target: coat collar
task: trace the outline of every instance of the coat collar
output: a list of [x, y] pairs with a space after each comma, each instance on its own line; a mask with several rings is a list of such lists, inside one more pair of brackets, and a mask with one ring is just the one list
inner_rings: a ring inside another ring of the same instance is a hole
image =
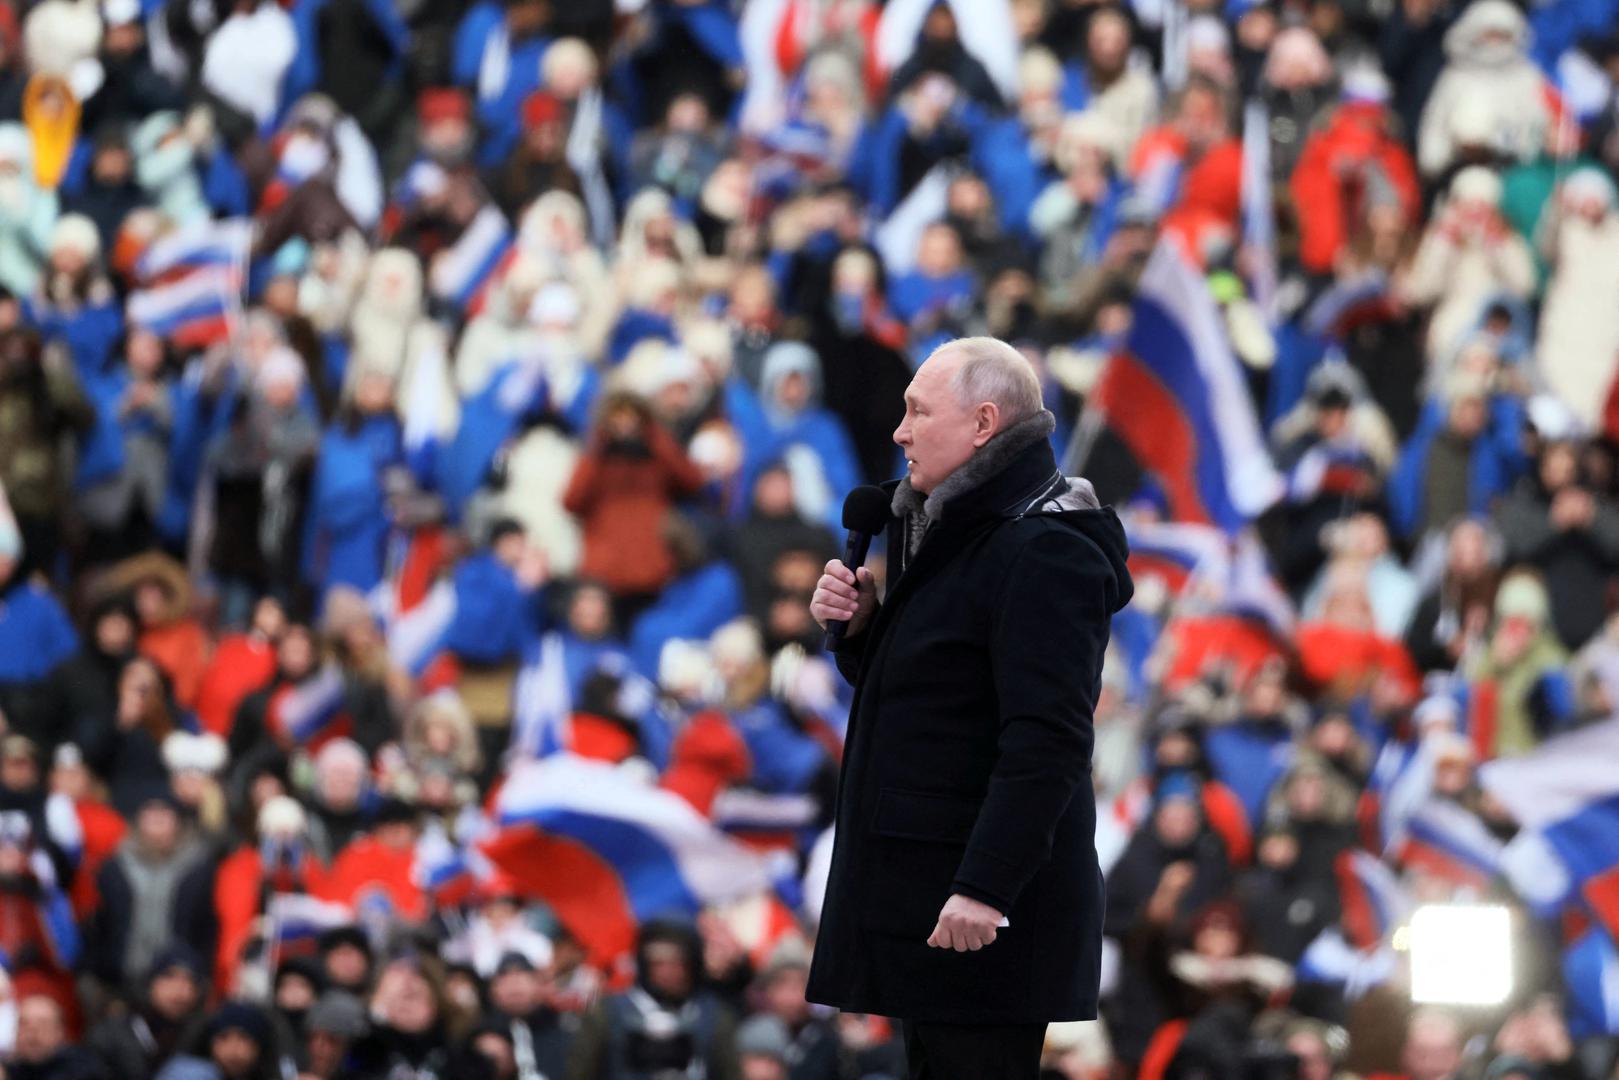
[[926, 527], [948, 519], [954, 524], [969, 518], [998, 513], [1036, 497], [1059, 475], [1048, 437], [1055, 427], [1055, 418], [1049, 410], [1043, 410], [1014, 424], [988, 441], [967, 461], [925, 497], [911, 487], [908, 477], [900, 480], [890, 504], [895, 517], [921, 516]]

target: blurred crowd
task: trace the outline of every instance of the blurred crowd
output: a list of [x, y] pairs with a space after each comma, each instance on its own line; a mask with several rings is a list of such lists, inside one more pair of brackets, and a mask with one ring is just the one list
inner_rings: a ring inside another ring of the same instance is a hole
[[[848, 700], [807, 610], [850, 488], [900, 474], [892, 434], [911, 372], [944, 339], [986, 333], [1014, 343], [1041, 373], [1059, 457], [1120, 509], [1139, 551], [1135, 601], [1116, 621], [1095, 730], [1110, 960], [1101, 1021], [1051, 1026], [1050, 1076], [1610, 1080], [1619, 1046], [1611, 979], [1592, 991], [1561, 958], [1590, 913], [1530, 910], [1496, 865], [1410, 842], [1419, 815], [1489, 853], [1519, 828], [1477, 771], [1609, 716], [1619, 704], [1619, 4], [1602, 0], [957, 0], [0, 0], [0, 1057], [7, 1077], [876, 1080], [907, 1075], [895, 1025], [803, 1001]], [[1166, 486], [1084, 407], [1132, 324], [1136, 277], [1158, 244], [1173, 244], [1202, 271], [1285, 491], [1239, 540], [1167, 520]], [[784, 869], [776, 888], [641, 920], [634, 949], [613, 957], [546, 891], [584, 863], [509, 867], [487, 857], [502, 780], [524, 761], [565, 755], [617, 765], [629, 782], [673, 794], [716, 833]], [[1397, 920], [1367, 916], [1367, 882], [1417, 903], [1493, 898], [1516, 912], [1516, 991], [1498, 1009], [1413, 1008]], [[1176, 564], [1187, 534], [1215, 555]]]

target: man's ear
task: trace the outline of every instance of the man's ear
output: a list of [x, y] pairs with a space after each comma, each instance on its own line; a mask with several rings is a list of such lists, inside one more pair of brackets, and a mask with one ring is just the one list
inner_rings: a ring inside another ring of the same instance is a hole
[[975, 449], [981, 447], [999, 432], [1000, 422], [999, 408], [994, 402], [985, 402], [978, 405], [973, 414], [973, 444]]

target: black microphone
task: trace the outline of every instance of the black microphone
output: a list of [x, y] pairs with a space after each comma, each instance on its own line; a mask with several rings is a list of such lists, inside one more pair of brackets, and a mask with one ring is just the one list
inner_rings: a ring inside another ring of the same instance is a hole
[[[842, 560], [844, 566], [854, 571], [863, 565], [874, 535], [886, 528], [891, 516], [889, 496], [879, 486], [865, 485], [853, 489], [846, 498], [842, 513], [842, 524], [848, 532]], [[834, 619], [827, 624], [824, 647], [831, 652], [842, 639], [847, 630], [848, 622]]]

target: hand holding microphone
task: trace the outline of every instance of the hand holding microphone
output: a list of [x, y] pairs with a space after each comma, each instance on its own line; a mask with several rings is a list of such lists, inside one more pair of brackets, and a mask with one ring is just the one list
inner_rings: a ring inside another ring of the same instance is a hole
[[880, 488], [868, 485], [852, 490], [844, 503], [842, 521], [848, 532], [843, 559], [829, 561], [813, 595], [810, 607], [811, 614], [826, 632], [826, 648], [831, 651], [845, 635], [860, 633], [867, 624], [876, 608], [875, 584], [871, 571], [863, 566], [872, 537], [886, 527], [890, 517], [888, 496]]

